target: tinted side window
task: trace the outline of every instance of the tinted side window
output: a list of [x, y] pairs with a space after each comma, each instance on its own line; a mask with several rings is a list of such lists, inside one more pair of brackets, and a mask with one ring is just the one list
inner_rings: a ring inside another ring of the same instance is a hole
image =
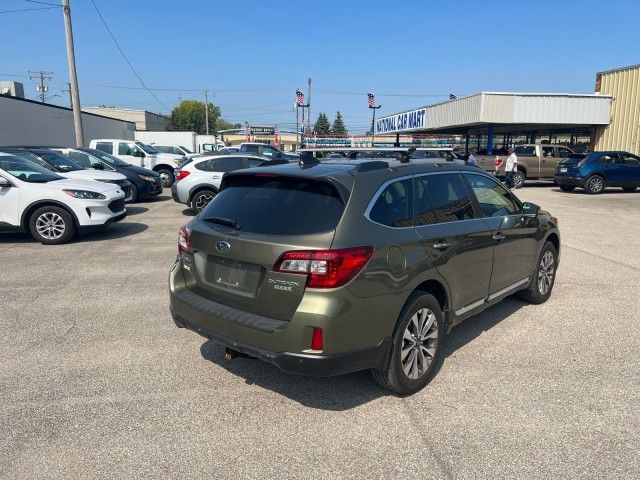
[[554, 147], [548, 146], [544, 147], [543, 145], [542, 150], [543, 157], [552, 157], [555, 155], [554, 151]]
[[263, 160], [256, 158], [247, 158], [248, 165], [250, 168], [259, 166], [263, 164], [264, 160]]
[[369, 214], [369, 218], [374, 222], [391, 227], [407, 227], [412, 225], [413, 209], [413, 190], [412, 179], [406, 179], [391, 183], [385, 188], [377, 198], [374, 203]]
[[621, 154], [622, 162], [622, 164], [639, 166], [640, 164], [640, 158], [634, 155], [625, 153]]
[[118, 154], [121, 155], [133, 155], [135, 151], [135, 147], [134, 144], [124, 143], [126, 142], [120, 142], [118, 146]]
[[573, 153], [570, 149], [563, 147], [558, 147], [558, 153], [559, 157], [563, 158], [567, 157]]
[[535, 146], [521, 146], [515, 148], [514, 153], [518, 156], [535, 156], [536, 154]]
[[96, 147], [96, 149], [104, 152], [109, 154], [113, 154], [113, 147], [111, 142], [97, 142]]
[[254, 153], [259, 153], [259, 145], [243, 145], [241, 149], [243, 151]]
[[245, 168], [244, 162], [242, 157], [224, 157], [215, 160], [215, 170], [213, 165], [210, 166], [214, 171], [227, 172], [240, 169]]
[[[416, 213], [416, 224], [421, 225], [471, 219], [474, 218], [473, 205], [462, 180], [458, 174], [436, 174], [416, 177], [417, 204], [420, 209]], [[423, 198], [419, 197], [422, 191]]]
[[616, 154], [602, 154], [596, 161], [600, 163], [616, 163], [616, 162], [618, 158]]
[[470, 185], [485, 216], [497, 216], [514, 215], [520, 213], [520, 208], [510, 193], [501, 185], [496, 181], [485, 176], [465, 172], [465, 176]]
[[194, 166], [197, 170], [206, 171], [216, 171], [215, 168], [215, 162], [218, 160], [212, 160], [208, 161], [204, 161], [194, 164]]

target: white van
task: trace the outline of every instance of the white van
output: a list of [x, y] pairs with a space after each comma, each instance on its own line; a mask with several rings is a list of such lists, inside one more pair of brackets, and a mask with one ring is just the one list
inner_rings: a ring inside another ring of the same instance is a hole
[[150, 169], [156, 172], [161, 176], [164, 187], [170, 187], [175, 180], [174, 169], [184, 161], [187, 157], [171, 154], [162, 153], [150, 146], [138, 141], [115, 139], [95, 139], [90, 141], [90, 147], [113, 155], [130, 164]]

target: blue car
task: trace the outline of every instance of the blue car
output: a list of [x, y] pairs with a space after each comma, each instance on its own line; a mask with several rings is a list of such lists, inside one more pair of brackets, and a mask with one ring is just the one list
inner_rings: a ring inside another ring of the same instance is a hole
[[602, 151], [585, 154], [572, 154], [557, 165], [555, 172], [554, 181], [562, 191], [572, 192], [576, 187], [583, 188], [586, 193], [595, 194], [602, 193], [606, 187], [619, 187], [628, 192], [634, 191], [640, 184], [640, 157], [624, 151]]

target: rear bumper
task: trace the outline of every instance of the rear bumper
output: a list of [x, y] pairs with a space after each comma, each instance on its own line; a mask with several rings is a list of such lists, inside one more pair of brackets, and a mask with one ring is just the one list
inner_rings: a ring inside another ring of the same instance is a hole
[[391, 346], [391, 339], [387, 337], [375, 346], [357, 350], [330, 355], [321, 355], [284, 352], [273, 352], [243, 343], [210, 331], [203, 327], [189, 322], [181, 316], [172, 313], [173, 319], [177, 326], [186, 328], [221, 344], [226, 347], [270, 363], [276, 366], [284, 372], [312, 376], [334, 376], [372, 368], [382, 369]]
[[558, 185], [562, 185], [580, 187], [584, 185], [584, 180], [582, 177], [568, 176], [560, 176], [556, 175], [554, 178], [554, 183]]

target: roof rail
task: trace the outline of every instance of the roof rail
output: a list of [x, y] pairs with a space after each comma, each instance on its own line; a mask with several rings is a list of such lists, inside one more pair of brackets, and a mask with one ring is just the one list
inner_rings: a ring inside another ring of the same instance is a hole
[[389, 168], [389, 163], [385, 161], [368, 161], [357, 164], [353, 170], [353, 171], [357, 173], [375, 170], [380, 170]]

